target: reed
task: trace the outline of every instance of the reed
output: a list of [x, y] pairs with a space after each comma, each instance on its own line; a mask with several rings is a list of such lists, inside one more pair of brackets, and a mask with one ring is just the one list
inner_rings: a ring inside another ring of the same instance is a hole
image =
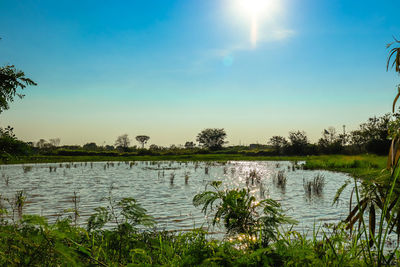
[[22, 166], [23, 172], [26, 173], [30, 172], [32, 170], [32, 166]]
[[315, 196], [319, 197], [322, 196], [323, 192], [323, 189], [325, 185], [325, 178], [323, 174], [318, 173], [318, 174], [314, 176], [313, 180], [307, 180], [303, 179], [303, 186], [307, 197], [310, 198], [311, 196]]
[[284, 170], [279, 170], [274, 177], [273, 181], [276, 186], [281, 189], [284, 190], [286, 189], [287, 177]]
[[8, 187], [9, 185], [10, 176], [9, 176], [4, 173], [3, 172], [2, 177], [4, 181], [6, 186]]
[[261, 182], [261, 175], [256, 171], [258, 170], [255, 169], [251, 170], [247, 178], [246, 179], [246, 184], [248, 185], [250, 182], [251, 180], [251, 185], [254, 186], [255, 182], [258, 184]]
[[184, 176], [185, 180], [185, 184], [187, 185], [189, 180], [189, 172], [185, 172]]

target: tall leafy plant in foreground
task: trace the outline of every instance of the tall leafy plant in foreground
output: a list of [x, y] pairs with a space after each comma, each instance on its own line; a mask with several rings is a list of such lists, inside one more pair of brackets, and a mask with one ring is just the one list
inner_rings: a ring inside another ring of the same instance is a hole
[[265, 199], [258, 202], [255, 197], [251, 195], [249, 189], [240, 189], [224, 190], [219, 187], [223, 184], [219, 181], [215, 181], [211, 183], [212, 190], [203, 192], [196, 195], [193, 199], [194, 206], [202, 206], [202, 210], [205, 214], [209, 214], [213, 213], [212, 226], [219, 225], [222, 220], [228, 235], [232, 235], [245, 234], [248, 238], [258, 240], [263, 245], [267, 245], [272, 240], [276, 240], [276, 230], [279, 225], [283, 223], [295, 223], [295, 221], [285, 216], [282, 211], [280, 204], [272, 199]]
[[[400, 229], [400, 187], [399, 178], [400, 168], [399, 164], [400, 152], [400, 119], [398, 118], [390, 123], [389, 134], [392, 140], [388, 157], [387, 169], [390, 170], [389, 177], [382, 172], [382, 176], [368, 181], [363, 181], [359, 184], [355, 180], [355, 185], [352, 192], [350, 200], [350, 211], [348, 216], [345, 220], [348, 229], [352, 230], [354, 225], [358, 222], [358, 238], [364, 237], [365, 242], [361, 241], [364, 258], [367, 264], [380, 266], [392, 263], [399, 245]], [[400, 74], [400, 46], [395, 47], [400, 43], [396, 38], [393, 43], [389, 44], [387, 48], [392, 48], [389, 53], [387, 64], [387, 71], [390, 66], [394, 68], [396, 72]], [[396, 248], [391, 253], [384, 250], [388, 235], [393, 232], [397, 233], [398, 238]], [[400, 85], [398, 85], [398, 93], [393, 102], [393, 113], [397, 101], [400, 96]], [[356, 198], [357, 205], [352, 209], [351, 204], [354, 194]], [[347, 183], [339, 189], [337, 195], [338, 197], [344, 188], [348, 183]], [[368, 224], [364, 219], [364, 214], [368, 214]]]

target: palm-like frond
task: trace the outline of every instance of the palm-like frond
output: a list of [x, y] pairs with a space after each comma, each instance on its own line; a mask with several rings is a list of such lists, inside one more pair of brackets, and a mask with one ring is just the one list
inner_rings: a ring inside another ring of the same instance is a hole
[[[400, 47], [394, 47], [390, 50], [387, 62], [387, 70], [389, 69], [390, 63], [392, 68], [395, 68], [395, 71], [400, 73]], [[400, 41], [395, 38], [394, 37], [394, 42], [388, 44], [387, 47], [388, 48], [392, 47], [395, 44], [400, 44]], [[393, 61], [391, 65], [391, 63], [393, 57]]]

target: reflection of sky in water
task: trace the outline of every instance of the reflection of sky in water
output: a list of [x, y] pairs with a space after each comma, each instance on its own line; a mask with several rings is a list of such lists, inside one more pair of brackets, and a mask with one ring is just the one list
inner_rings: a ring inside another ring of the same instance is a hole
[[[211, 162], [188, 163], [166, 162], [159, 163], [143, 162], [137, 162], [131, 167], [123, 162], [108, 166], [103, 162], [93, 163], [93, 168], [88, 164], [77, 163], [66, 169], [65, 162], [61, 167], [57, 164], [24, 165], [33, 167], [30, 171], [24, 172], [22, 165], [14, 165], [2, 166], [0, 171], [3, 178], [9, 176], [9, 185], [5, 186], [4, 179], [0, 181], [2, 190], [0, 193], [7, 197], [12, 197], [17, 190], [25, 190], [27, 195], [27, 203], [25, 207], [25, 212], [48, 216], [51, 220], [55, 220], [55, 214], [59, 214], [64, 210], [73, 208], [72, 197], [75, 190], [80, 198], [79, 210], [82, 216], [80, 221], [84, 222], [93, 211], [95, 207], [108, 205], [105, 199], [108, 195], [111, 184], [113, 187], [113, 195], [116, 200], [125, 197], [134, 197], [155, 217], [158, 223], [158, 228], [171, 230], [176, 229], [189, 229], [205, 225], [205, 217], [201, 212], [201, 208], [195, 208], [192, 204], [193, 195], [203, 191], [210, 181], [219, 180], [223, 181], [222, 188], [241, 188], [246, 187], [246, 181], [251, 171], [256, 170], [260, 178], [260, 183], [248, 183], [251, 192], [259, 200], [261, 195], [260, 189], [265, 192], [265, 197], [270, 197], [280, 202], [287, 215], [299, 221], [299, 225], [294, 228], [303, 231], [311, 230], [314, 224], [332, 223], [345, 218], [348, 211], [348, 204], [351, 185], [343, 192], [339, 204], [331, 206], [336, 190], [349, 178], [346, 174], [323, 171], [292, 170], [290, 162], [242, 161], [230, 162], [225, 165]], [[308, 198], [303, 187], [303, 180], [312, 180], [317, 173], [323, 174], [325, 178], [325, 184], [322, 196]], [[287, 178], [285, 191], [274, 184], [273, 179], [279, 170], [284, 171]], [[49, 172], [49, 166], [58, 166], [55, 172]], [[185, 174], [189, 175], [188, 184], [185, 184]], [[209, 169], [209, 173], [205, 174], [206, 165]], [[171, 185], [171, 174], [175, 175]]]

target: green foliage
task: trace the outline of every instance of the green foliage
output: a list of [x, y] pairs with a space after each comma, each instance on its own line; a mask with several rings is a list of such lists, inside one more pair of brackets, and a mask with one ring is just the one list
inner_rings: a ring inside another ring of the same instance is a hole
[[223, 144], [225, 144], [226, 133], [224, 129], [210, 128], [202, 130], [197, 136], [197, 140], [202, 147], [207, 148], [213, 150], [221, 149]]
[[112, 188], [111, 187], [108, 199], [109, 205], [106, 207], [99, 207], [95, 209], [96, 213], [95, 213], [89, 217], [87, 225], [87, 231], [102, 229], [107, 223], [111, 222], [115, 224], [119, 227], [124, 227], [128, 226], [132, 228], [132, 231], [136, 227], [140, 225], [146, 226], [148, 227], [154, 225], [154, 219], [150, 216], [146, 214], [146, 210], [133, 198], [124, 198], [117, 202], [113, 198], [111, 192]]
[[282, 211], [279, 203], [271, 199], [265, 199], [258, 202], [255, 197], [251, 195], [249, 189], [220, 190], [221, 182], [216, 180], [210, 184], [214, 189], [211, 191], [206, 191], [198, 194], [192, 199], [195, 206], [202, 206], [202, 210], [205, 214], [209, 214], [215, 210], [214, 217], [212, 221], [213, 226], [220, 223], [222, 219], [228, 235], [234, 235], [241, 234], [261, 240], [262, 244], [266, 245], [272, 240], [276, 240], [276, 230], [277, 226], [283, 223], [294, 223], [294, 221], [285, 216]]
[[278, 155], [283, 154], [289, 143], [288, 142], [285, 137], [279, 136], [274, 136], [270, 138], [268, 143], [271, 145], [274, 150]]
[[31, 151], [31, 150], [30, 146], [26, 143], [21, 141], [16, 138], [12, 127], [8, 126], [9, 127], [3, 128], [0, 127], [0, 156], [3, 158], [7, 158], [18, 155], [29, 155]]
[[23, 89], [27, 86], [32, 85], [38, 85], [30, 79], [25, 76], [24, 72], [18, 70], [12, 65], [7, 65], [0, 68], [0, 113], [5, 110], [9, 109], [9, 103], [13, 101], [16, 94], [19, 98], [23, 98], [24, 95], [17, 92], [18, 89]]

